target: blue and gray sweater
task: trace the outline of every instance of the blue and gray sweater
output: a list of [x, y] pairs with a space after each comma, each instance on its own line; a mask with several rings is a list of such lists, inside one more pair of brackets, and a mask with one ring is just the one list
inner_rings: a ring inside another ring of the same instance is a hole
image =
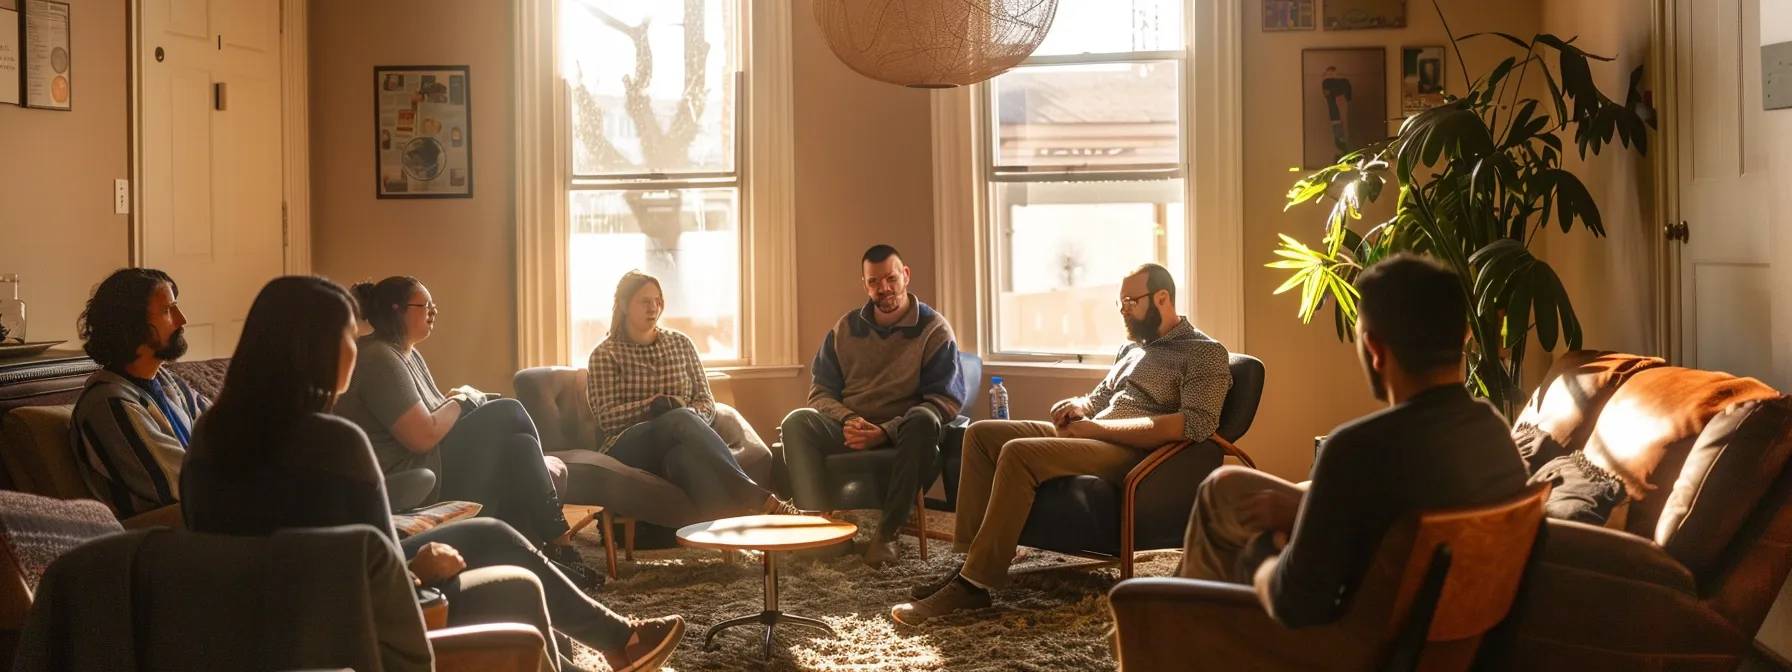
[[900, 322], [887, 328], [875, 324], [875, 305], [871, 303], [844, 316], [827, 335], [812, 364], [813, 382], [809, 402], [811, 408], [841, 423], [857, 416], [881, 426], [893, 437], [896, 422], [914, 408], [935, 414], [943, 424], [957, 416], [967, 395], [952, 329], [944, 317], [910, 295], [911, 310]]

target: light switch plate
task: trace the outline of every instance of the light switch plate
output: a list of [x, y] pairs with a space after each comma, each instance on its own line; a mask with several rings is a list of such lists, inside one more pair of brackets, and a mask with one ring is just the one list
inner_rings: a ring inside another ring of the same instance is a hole
[[128, 179], [115, 179], [114, 200], [114, 208], [115, 214], [125, 215], [130, 213], [130, 184]]

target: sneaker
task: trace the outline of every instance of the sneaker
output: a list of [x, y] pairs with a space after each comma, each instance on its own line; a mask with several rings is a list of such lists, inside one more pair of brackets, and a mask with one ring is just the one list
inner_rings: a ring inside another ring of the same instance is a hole
[[649, 672], [660, 669], [669, 659], [678, 646], [685, 629], [685, 620], [680, 616], [673, 615], [661, 618], [631, 621], [633, 632], [625, 645], [619, 648], [599, 652], [614, 672]]
[[594, 591], [602, 586], [607, 578], [605, 574], [587, 565], [576, 549], [568, 545], [550, 544], [541, 551], [550, 563], [577, 586], [588, 591]]
[[904, 625], [917, 626], [931, 619], [961, 611], [988, 608], [992, 603], [989, 591], [974, 588], [969, 583], [954, 576], [953, 580], [923, 600], [898, 605], [891, 610], [891, 618]]
[[964, 566], [961, 564], [934, 582], [913, 588], [910, 593], [911, 599], [915, 601], [924, 600], [951, 583], [963, 572]]
[[806, 514], [795, 506], [792, 502], [778, 498], [775, 495], [768, 498], [764, 515], [786, 515], [797, 516]]

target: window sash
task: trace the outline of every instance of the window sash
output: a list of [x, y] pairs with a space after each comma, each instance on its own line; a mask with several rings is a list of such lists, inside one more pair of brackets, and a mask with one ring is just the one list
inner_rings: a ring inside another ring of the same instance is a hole
[[[575, 187], [581, 183], [610, 183], [687, 181], [727, 177], [738, 180], [743, 171], [742, 165], [749, 162], [746, 124], [747, 118], [746, 102], [751, 100], [751, 94], [745, 89], [747, 80], [744, 70], [736, 70], [732, 75], [732, 88], [734, 117], [733, 156], [733, 169], [722, 171], [654, 171], [627, 173], [619, 172], [579, 173], [576, 169], [574, 145], [576, 141], [570, 131], [566, 134], [567, 153], [565, 173]], [[567, 102], [569, 125], [572, 118], [571, 108], [573, 104], [570, 92], [573, 84], [569, 79], [566, 84], [568, 89]]]

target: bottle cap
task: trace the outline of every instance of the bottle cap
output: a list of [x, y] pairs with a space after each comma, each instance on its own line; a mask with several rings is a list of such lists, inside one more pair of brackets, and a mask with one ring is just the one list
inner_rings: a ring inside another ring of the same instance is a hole
[[995, 376], [997, 377], [992, 377], [993, 384], [1002, 384], [1003, 378], [999, 376]]

